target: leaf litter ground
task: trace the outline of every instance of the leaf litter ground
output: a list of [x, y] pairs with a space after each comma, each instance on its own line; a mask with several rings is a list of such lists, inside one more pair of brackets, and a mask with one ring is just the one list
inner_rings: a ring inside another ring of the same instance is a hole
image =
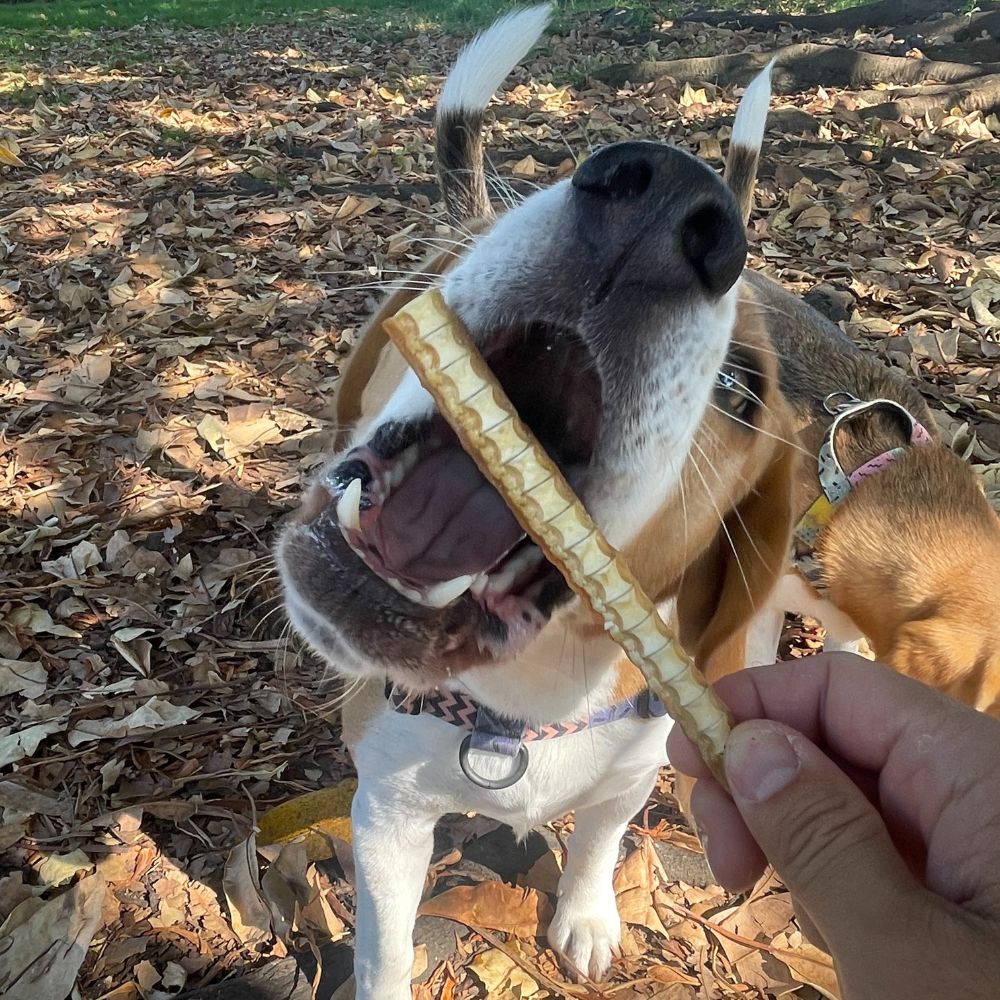
[[[322, 458], [338, 367], [379, 292], [449, 237], [432, 177], [430, 116], [441, 77], [461, 40], [439, 35], [377, 35], [334, 13], [279, 27], [218, 32], [146, 26], [61, 44], [0, 82], [7, 144], [28, 166], [4, 169], [0, 210], [0, 375], [2, 504], [0, 592], [0, 935], [7, 948], [6, 995], [142, 998], [176, 995], [351, 938], [350, 849], [334, 840], [329, 863], [313, 864], [300, 843], [257, 853], [248, 838], [260, 813], [301, 793], [350, 780], [351, 764], [338, 736], [338, 687], [296, 644], [282, 621], [268, 550], [304, 479]], [[775, 99], [751, 237], [752, 266], [771, 270], [889, 363], [921, 378], [948, 440], [977, 467], [994, 502], [1000, 497], [1000, 240], [995, 117], [939, 112], [917, 121], [864, 121], [852, 93], [831, 85]], [[442, 826], [424, 920], [447, 918], [450, 931], [417, 949], [420, 997], [747, 997], [836, 995], [829, 960], [803, 943], [784, 890], [771, 880], [736, 902], [711, 884], [694, 839], [673, 807], [668, 773], [629, 835], [615, 886], [628, 931], [608, 985], [570, 982], [537, 936], [547, 919], [570, 820], [550, 825], [519, 872], [468, 860], [498, 831], [491, 822], [460, 816]], [[567, 174], [587, 147], [634, 136], [674, 140], [720, 166], [737, 90], [664, 81], [632, 89], [588, 82], [590, 71], [625, 61], [762, 50], [800, 41], [831, 41], [875, 52], [900, 53], [892, 32], [826, 36], [786, 28], [763, 32], [658, 21], [648, 30], [613, 15], [576, 20], [509, 80], [487, 123], [500, 203]], [[797, 623], [785, 637], [790, 656], [819, 647], [817, 630]]]

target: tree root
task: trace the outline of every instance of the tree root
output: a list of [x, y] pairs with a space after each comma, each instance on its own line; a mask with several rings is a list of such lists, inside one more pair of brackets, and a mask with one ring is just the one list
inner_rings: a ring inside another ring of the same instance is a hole
[[962, 83], [990, 73], [1000, 72], [1000, 63], [970, 64], [875, 54], [840, 46], [800, 42], [768, 53], [748, 52], [717, 56], [617, 64], [595, 71], [594, 78], [613, 85], [649, 83], [668, 77], [680, 83], [713, 82], [723, 85], [746, 83], [772, 59], [777, 59], [772, 79], [776, 93], [789, 93], [815, 86], [866, 87], [878, 84], [912, 85], [930, 80], [941, 83]]

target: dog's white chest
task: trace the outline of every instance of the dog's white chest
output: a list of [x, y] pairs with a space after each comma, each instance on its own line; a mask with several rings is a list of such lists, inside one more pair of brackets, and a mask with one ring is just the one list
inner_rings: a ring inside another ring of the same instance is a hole
[[[665, 742], [673, 722], [667, 717], [655, 719], [629, 718], [554, 739], [533, 741], [525, 745], [529, 757], [524, 775], [508, 788], [496, 790], [479, 787], [463, 773], [459, 763], [459, 750], [467, 731], [435, 717], [398, 714], [387, 707], [372, 722], [352, 752], [359, 772], [391, 788], [393, 799], [418, 813], [439, 815], [454, 812], [478, 812], [509, 824], [520, 837], [534, 827], [576, 809], [610, 798], [615, 792], [666, 761]], [[471, 753], [470, 762], [476, 773], [487, 779], [498, 779], [511, 773], [516, 760], [498, 755]]]

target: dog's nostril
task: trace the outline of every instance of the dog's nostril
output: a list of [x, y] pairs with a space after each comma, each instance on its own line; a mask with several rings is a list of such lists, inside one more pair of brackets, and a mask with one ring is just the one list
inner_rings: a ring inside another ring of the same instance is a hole
[[298, 519], [306, 525], [314, 520], [329, 507], [332, 501], [332, 497], [329, 491], [319, 484], [315, 484], [305, 493], [298, 511]]
[[587, 170], [587, 162], [574, 179], [574, 186], [587, 192], [612, 201], [636, 199], [649, 189], [653, 176], [653, 167], [645, 157], [636, 157], [599, 164], [597, 169]]
[[700, 207], [685, 218], [679, 230], [683, 252], [705, 289], [711, 293], [721, 294], [731, 286], [742, 270], [746, 252], [746, 237], [732, 211], [723, 205], [708, 204]]
[[644, 160], [635, 160], [621, 164], [612, 174], [609, 184], [611, 198], [637, 198], [642, 194], [646, 193], [653, 178], [653, 168]]
[[646, 160], [626, 161], [613, 170], [608, 180], [607, 185], [608, 189], [607, 194], [613, 200], [623, 200], [636, 198], [646, 192], [650, 185], [652, 178], [652, 168]]

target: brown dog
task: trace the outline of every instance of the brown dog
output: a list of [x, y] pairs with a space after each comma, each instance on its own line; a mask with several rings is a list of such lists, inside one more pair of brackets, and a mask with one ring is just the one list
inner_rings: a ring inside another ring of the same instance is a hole
[[[744, 283], [768, 314], [769, 335], [778, 355], [782, 394], [794, 412], [797, 437], [810, 455], [821, 455], [837, 413], [852, 409], [838, 427], [834, 444], [844, 471], [855, 479], [843, 498], [833, 503], [810, 548], [795, 561], [803, 570], [783, 579], [748, 638], [758, 651], [750, 660], [772, 659], [778, 619], [785, 610], [808, 613], [827, 624], [838, 644], [867, 636], [878, 659], [981, 710], [1000, 712], [1000, 523], [970, 467], [940, 443], [931, 412], [913, 386], [852, 345], [831, 323], [760, 275], [752, 275]], [[806, 462], [796, 483], [796, 510], [804, 514], [824, 490], [817, 462]], [[897, 403], [865, 409], [850, 401]]]

